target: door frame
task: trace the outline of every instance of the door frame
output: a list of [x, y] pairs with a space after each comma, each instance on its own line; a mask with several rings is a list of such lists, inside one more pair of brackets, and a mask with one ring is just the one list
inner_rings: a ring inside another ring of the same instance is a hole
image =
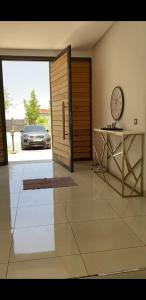
[[1, 108], [0, 112], [1, 112], [2, 130], [2, 135], [4, 151], [4, 161], [2, 162], [0, 162], [0, 166], [6, 165], [8, 164], [8, 160], [7, 145], [6, 127], [6, 125], [5, 111], [4, 96], [4, 92], [3, 81], [2, 64], [2, 60], [0, 60], [0, 96]]
[[[4, 165], [8, 165], [7, 141], [6, 130], [6, 122], [5, 113], [4, 96], [3, 80], [2, 65], [2, 61], [33, 61], [31, 62], [40, 61], [45, 61], [49, 63], [53, 62], [55, 59], [59, 57], [62, 53], [66, 51], [66, 47], [63, 51], [56, 56], [30, 56], [24, 55], [26, 56], [18, 55], [0, 55], [0, 99], [2, 103], [2, 108], [1, 110], [2, 118], [3, 137], [4, 141], [4, 162], [0, 162], [0, 166]], [[91, 65], [92, 58], [90, 57], [71, 57], [71, 61], [70, 59], [68, 65], [72, 63], [70, 62], [75, 59], [78, 60], [89, 60], [90, 62], [90, 81], [92, 78], [92, 63]], [[90, 92], [91, 98], [90, 96], [91, 106], [91, 136], [90, 134], [91, 142], [91, 159], [92, 157], [92, 87], [90, 83]], [[71, 152], [72, 162], [72, 166], [74, 161], [73, 156], [73, 126], [71, 126], [70, 131], [70, 138], [72, 135], [71, 144], [71, 148], [72, 154]], [[69, 66], [70, 72], [68, 73], [70, 78], [69, 79], [70, 88], [69, 88], [71, 95], [68, 96], [72, 97], [72, 93], [71, 92], [72, 88], [71, 75], [71, 65]], [[52, 123], [52, 105], [51, 88], [51, 84], [50, 86], [50, 93], [51, 113], [51, 125]], [[70, 108], [72, 111], [72, 101], [70, 101]], [[50, 67], [49, 70], [49, 80], [51, 79], [50, 76]], [[51, 134], [52, 132], [52, 125], [51, 127]], [[68, 117], [71, 117], [70, 113]], [[70, 50], [71, 52], [71, 48], [70, 46]], [[68, 58], [69, 60], [69, 56], [68, 54]], [[71, 122], [73, 122], [72, 120], [71, 118]]]

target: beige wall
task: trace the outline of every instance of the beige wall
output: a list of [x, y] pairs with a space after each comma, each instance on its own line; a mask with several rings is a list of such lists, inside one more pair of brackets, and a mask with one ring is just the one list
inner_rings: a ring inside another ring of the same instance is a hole
[[[119, 126], [125, 129], [136, 130], [146, 130], [146, 22], [126, 21], [116, 22], [111, 28], [97, 44], [93, 49], [93, 57], [92, 62], [93, 74], [92, 78], [93, 86], [93, 127], [100, 127], [105, 126], [113, 121], [110, 112], [110, 99], [113, 88], [117, 85], [121, 86], [123, 90], [125, 98], [125, 106], [123, 115], [121, 119], [117, 124]], [[134, 118], [138, 118], [138, 124], [134, 126], [133, 121]], [[145, 151], [144, 169], [146, 169], [146, 146]], [[145, 171], [144, 188], [146, 192], [146, 173]]]

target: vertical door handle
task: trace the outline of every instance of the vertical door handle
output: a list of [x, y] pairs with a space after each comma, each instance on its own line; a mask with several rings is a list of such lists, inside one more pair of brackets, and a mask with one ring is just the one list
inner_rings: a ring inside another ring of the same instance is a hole
[[65, 136], [69, 134], [67, 134], [65, 132], [65, 108], [67, 108], [67, 106], [66, 106], [64, 101], [62, 101], [62, 115], [63, 129], [63, 140], [65, 140]]

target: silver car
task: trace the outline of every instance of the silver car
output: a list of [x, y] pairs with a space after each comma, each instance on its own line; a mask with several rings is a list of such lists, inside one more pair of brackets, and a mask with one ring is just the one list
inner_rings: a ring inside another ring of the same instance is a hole
[[22, 150], [34, 147], [40, 147], [40, 146], [44, 148], [51, 148], [51, 137], [48, 132], [48, 131], [44, 126], [36, 125], [28, 125], [24, 127], [23, 130], [19, 131], [21, 132], [21, 148]]

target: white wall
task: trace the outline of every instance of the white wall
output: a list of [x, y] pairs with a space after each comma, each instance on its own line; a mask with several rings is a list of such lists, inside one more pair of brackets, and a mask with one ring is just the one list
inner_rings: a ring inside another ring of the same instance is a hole
[[[93, 73], [92, 77], [93, 87], [93, 127], [101, 127], [105, 126], [113, 121], [110, 112], [110, 99], [113, 88], [118, 85], [122, 87], [125, 99], [125, 106], [123, 115], [121, 119], [117, 124], [119, 126], [125, 129], [136, 130], [146, 130], [146, 21], [139, 22], [134, 21], [123, 21], [121, 22], [116, 22], [97, 44], [93, 49], [93, 56], [92, 63]], [[146, 148], [145, 146], [144, 173], [144, 188], [146, 192]], [[138, 118], [138, 124], [134, 126], [133, 121], [134, 118]]]

